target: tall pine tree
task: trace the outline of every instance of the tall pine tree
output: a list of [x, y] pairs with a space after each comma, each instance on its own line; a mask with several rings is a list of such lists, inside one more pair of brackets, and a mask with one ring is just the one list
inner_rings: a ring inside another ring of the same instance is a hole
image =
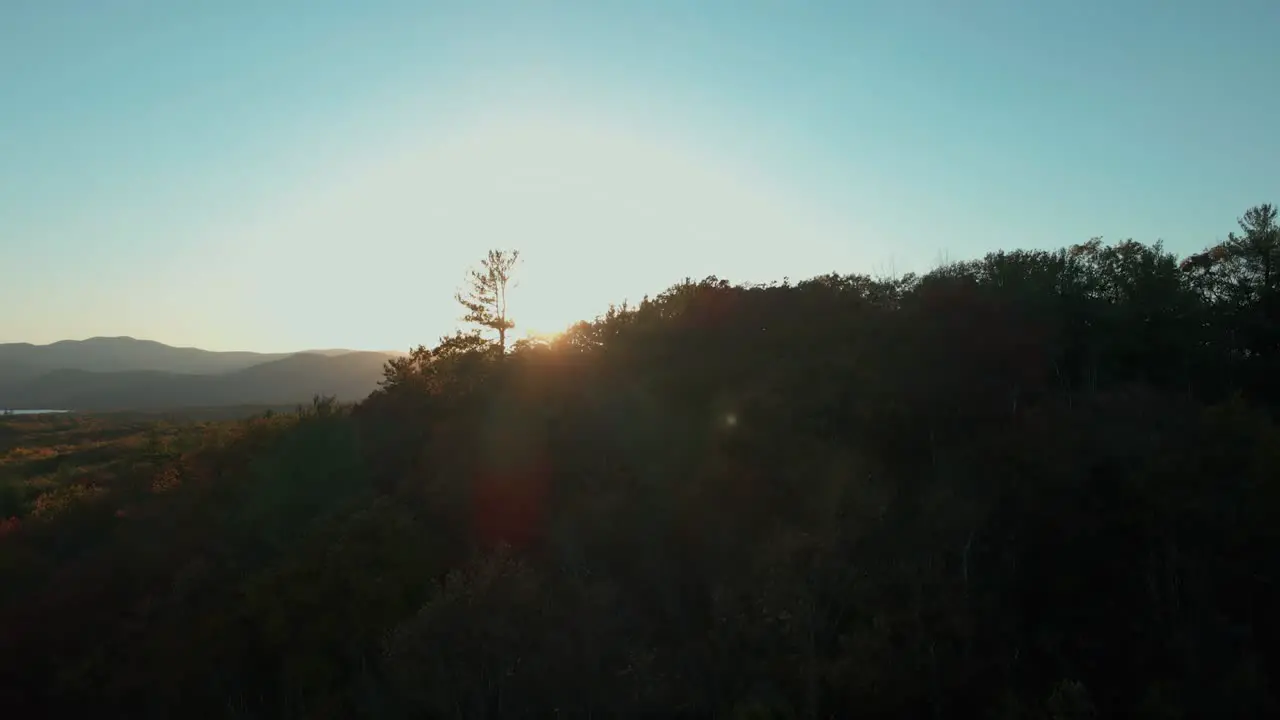
[[507, 291], [514, 287], [512, 283], [513, 271], [519, 257], [519, 251], [490, 250], [478, 268], [469, 271], [466, 288], [456, 294], [456, 300], [468, 311], [462, 320], [497, 332], [500, 351], [505, 354], [506, 342], [506, 331], [515, 325], [508, 316]]

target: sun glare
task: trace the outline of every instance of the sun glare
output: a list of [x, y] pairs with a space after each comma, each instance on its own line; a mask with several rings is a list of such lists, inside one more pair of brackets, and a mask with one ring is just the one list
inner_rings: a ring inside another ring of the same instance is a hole
[[673, 257], [691, 274], [725, 273], [724, 244], [733, 240], [737, 262], [773, 247], [765, 238], [802, 236], [806, 222], [777, 192], [771, 192], [740, 168], [730, 168], [676, 141], [572, 117], [561, 112], [480, 122], [446, 141], [433, 154], [429, 165], [448, 171], [448, 186], [439, 186], [440, 202], [434, 203], [435, 223], [451, 227], [449, 233], [481, 247], [501, 237], [501, 244], [521, 248], [522, 264], [518, 271], [519, 285], [511, 293], [512, 315], [519, 328], [542, 333], [556, 327], [561, 330], [605, 311], [609, 304], [659, 291], [680, 278], [667, 275]]
[[[735, 280], [767, 280], [777, 267], [778, 237], [788, 238], [788, 249], [827, 239], [832, 226], [747, 168], [726, 164], [690, 142], [560, 108], [557, 112], [495, 112], [436, 128], [416, 139], [391, 143], [363, 166], [334, 172], [253, 234], [260, 242], [246, 242], [244, 258], [263, 273], [295, 267], [302, 258], [309, 273], [377, 276], [380, 288], [403, 288], [454, 287], [462, 283], [463, 273], [491, 248], [520, 249], [521, 259], [508, 300], [517, 335], [551, 336], [605, 312], [611, 304], [657, 293], [686, 276], [730, 275], [736, 266], [763, 276], [731, 277]], [[389, 333], [426, 326], [448, 333], [459, 315], [445, 293], [424, 318], [417, 302], [404, 302], [406, 315], [386, 318]], [[263, 301], [284, 317], [325, 315], [271, 296]], [[371, 292], [368, 307], [352, 305], [346, 297], [337, 312], [363, 317], [382, 314]]]
[[564, 335], [564, 331], [556, 332], [546, 332], [530, 330], [524, 330], [524, 339], [535, 343], [544, 344], [552, 344], [559, 340]]

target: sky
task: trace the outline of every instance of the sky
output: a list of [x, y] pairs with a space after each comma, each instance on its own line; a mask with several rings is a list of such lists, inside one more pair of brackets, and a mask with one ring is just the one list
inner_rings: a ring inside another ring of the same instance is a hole
[[1181, 255], [1221, 240], [1248, 206], [1280, 200], [1279, 2], [1272, 0], [838, 0], [831, 2], [720, 0], [541, 1], [247, 0], [0, 0], [0, 343], [125, 335], [217, 350], [406, 349], [460, 328], [453, 292], [489, 248], [519, 249], [523, 258], [511, 310], [521, 332], [551, 332], [692, 276], [753, 282], [834, 272], [884, 274], [921, 271], [1002, 248], [1057, 248], [1092, 238], [1158, 240]]

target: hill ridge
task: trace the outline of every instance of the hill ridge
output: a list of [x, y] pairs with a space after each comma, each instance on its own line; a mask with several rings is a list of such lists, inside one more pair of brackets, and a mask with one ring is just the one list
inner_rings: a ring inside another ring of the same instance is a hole
[[376, 388], [383, 364], [395, 353], [341, 349], [271, 353], [247, 351], [216, 351], [172, 346], [156, 341], [123, 336], [111, 338], [103, 336], [84, 340], [68, 340], [42, 345], [26, 343], [0, 343], [0, 407], [99, 410], [172, 409], [197, 405], [216, 407], [231, 405], [307, 402], [315, 395], [332, 395], [344, 400], [359, 400]]

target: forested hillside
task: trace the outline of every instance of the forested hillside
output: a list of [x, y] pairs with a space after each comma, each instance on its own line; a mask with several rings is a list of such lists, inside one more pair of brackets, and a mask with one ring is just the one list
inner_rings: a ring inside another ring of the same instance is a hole
[[[1280, 711], [1280, 591], [1275, 564], [1280, 548], [1280, 232], [1274, 207], [1251, 208], [1227, 240], [1182, 259], [1153, 244], [1091, 241], [1057, 251], [1002, 251], [917, 276], [884, 279], [839, 274], [761, 287], [692, 280], [573, 328], [553, 341], [505, 343], [463, 332], [388, 363], [382, 388], [353, 408], [318, 398], [308, 409], [239, 422], [151, 425], [78, 417], [0, 419], [0, 613], [0, 705], [17, 716], [242, 717], [484, 717], [674, 713], [731, 717], [1258, 718]], [[498, 252], [474, 276], [470, 319], [491, 330], [511, 327], [499, 294], [511, 267]]]

